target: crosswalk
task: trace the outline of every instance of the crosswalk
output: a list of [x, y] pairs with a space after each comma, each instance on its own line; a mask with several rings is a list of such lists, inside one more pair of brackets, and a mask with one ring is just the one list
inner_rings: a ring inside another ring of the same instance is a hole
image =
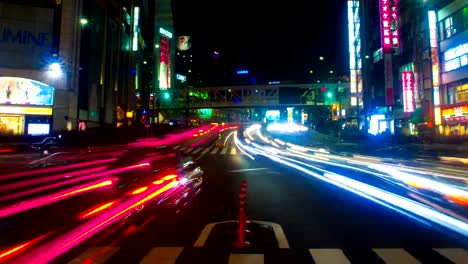
[[214, 146], [211, 146], [207, 147], [183, 147], [178, 149], [185, 154], [190, 155], [229, 155], [233, 156], [238, 155], [244, 155], [242, 152], [237, 149], [237, 147], [233, 146], [227, 146], [222, 148]]
[[[378, 248], [353, 250], [336, 248], [321, 248], [294, 250], [292, 249], [272, 249], [262, 253], [249, 250], [202, 247], [153, 247], [146, 254], [135, 263], [145, 264], [154, 263], [162, 264], [203, 263], [210, 263], [243, 264], [253, 263], [257, 264], [282, 263], [308, 263], [325, 264], [368, 263], [410, 264], [423, 263], [427, 263], [427, 260], [431, 260], [431, 263], [468, 263], [468, 251], [461, 248], [434, 248], [425, 250], [425, 256], [415, 253], [417, 251], [408, 250], [401, 248]], [[119, 254], [113, 255], [121, 249], [120, 247], [98, 247], [88, 249], [88, 250], [68, 263], [70, 264], [87, 263], [101, 264], [108, 263], [120, 263], [122, 260]]]

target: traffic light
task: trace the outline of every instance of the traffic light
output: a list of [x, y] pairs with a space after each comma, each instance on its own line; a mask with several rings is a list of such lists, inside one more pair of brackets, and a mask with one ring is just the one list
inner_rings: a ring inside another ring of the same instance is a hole
[[164, 93], [164, 98], [167, 99], [171, 98], [170, 97], [169, 93], [167, 92]]
[[328, 98], [332, 98], [333, 96], [332, 92], [328, 92], [327, 95]]

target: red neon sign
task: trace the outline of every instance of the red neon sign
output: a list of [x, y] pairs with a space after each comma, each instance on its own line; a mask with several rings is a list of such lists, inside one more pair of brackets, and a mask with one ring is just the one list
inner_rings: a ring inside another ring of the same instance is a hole
[[392, 40], [391, 42], [392, 34], [390, 25], [391, 23], [391, 15], [390, 0], [379, 0], [380, 6], [380, 11], [381, 33], [381, 38], [382, 48], [384, 53], [391, 53], [392, 45]]
[[402, 82], [403, 92], [404, 108], [404, 112], [414, 112], [415, 108], [414, 97], [414, 73], [410, 71], [404, 71], [406, 72], [402, 72]]

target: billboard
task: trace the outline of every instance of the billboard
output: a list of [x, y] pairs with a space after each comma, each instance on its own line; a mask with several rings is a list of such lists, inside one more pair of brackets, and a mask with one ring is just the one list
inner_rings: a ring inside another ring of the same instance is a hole
[[403, 94], [404, 112], [414, 112], [415, 108], [414, 97], [414, 73], [410, 71], [404, 71], [406, 72], [402, 72], [402, 80]]
[[180, 36], [179, 38], [178, 36], [178, 41], [177, 48], [181, 51], [185, 51], [190, 49], [192, 45], [192, 41], [191, 36]]
[[53, 33], [53, 21], [54, 13], [52, 9], [0, 3], [0, 67], [38, 69], [43, 68], [48, 64], [48, 60], [51, 52]]
[[159, 76], [159, 88], [162, 89], [166, 89], [170, 88], [171, 84], [171, 78], [170, 51], [170, 40], [167, 36], [163, 35], [161, 35], [160, 40], [160, 55]]
[[23, 78], [11, 77], [0, 77], [0, 104], [28, 105], [38, 105], [49, 106], [53, 105], [53, 97], [54, 89], [52, 86], [33, 80]]

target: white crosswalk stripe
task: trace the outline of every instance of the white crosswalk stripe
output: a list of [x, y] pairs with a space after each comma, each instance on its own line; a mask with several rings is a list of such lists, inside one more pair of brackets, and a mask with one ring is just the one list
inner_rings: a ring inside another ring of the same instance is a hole
[[211, 154], [217, 154], [219, 152], [220, 148], [216, 147], [214, 148], [213, 149], [210, 153]]
[[[265, 254], [255, 253], [246, 253], [238, 252], [234, 253], [226, 252], [226, 255], [222, 256], [217, 252], [219, 249], [183, 247], [154, 247], [142, 256], [137, 257], [141, 264], [157, 263], [162, 264], [187, 263], [206, 263], [247, 264], [251, 263], [260, 264], [271, 262], [273, 256], [277, 256], [278, 252], [266, 252]], [[321, 264], [335, 263], [340, 264], [347, 264], [352, 263], [347, 254], [353, 256], [353, 252], [347, 251], [344, 253], [343, 249], [337, 248], [313, 248], [307, 250], [314, 263]], [[119, 251], [122, 247], [92, 247], [68, 263], [70, 264], [87, 263], [91, 259], [93, 264], [100, 264], [115, 261], [110, 258]], [[391, 264], [396, 263], [412, 264], [413, 263], [422, 263], [415, 257], [402, 248], [374, 248], [368, 250], [374, 252], [383, 262]], [[457, 264], [468, 263], [468, 251], [461, 248], [434, 248], [433, 250], [437, 252], [443, 257]], [[280, 263], [290, 263], [284, 257]], [[193, 255], [194, 250], [200, 250], [198, 255]], [[295, 250], [295, 253], [302, 254], [300, 251]], [[285, 254], [288, 258], [292, 255]], [[269, 258], [264, 257], [270, 254]], [[197, 259], [190, 259], [195, 256]], [[214, 259], [212, 258], [223, 258], [221, 259]], [[185, 258], [181, 256], [185, 254]], [[187, 251], [190, 253], [183, 253]]]
[[386, 263], [393, 264], [405, 263], [406, 264], [414, 264], [421, 263], [415, 258], [410, 254], [403, 249], [395, 248], [376, 248], [372, 250]]
[[183, 251], [183, 247], [156, 247], [151, 250], [139, 263], [142, 264], [151, 264], [155, 263], [162, 264], [174, 264], [181, 253]]
[[226, 147], [224, 147], [221, 152], [220, 154], [225, 155], [227, 152], [228, 148]]
[[326, 264], [330, 263], [343, 264], [347, 264], [351, 263], [341, 249], [330, 249], [326, 248], [328, 249], [309, 249], [310, 254], [311, 254], [313, 259], [316, 264]]
[[211, 148], [205, 148], [201, 153], [201, 155], [205, 155], [210, 149]]
[[263, 264], [264, 262], [264, 255], [262, 254], [231, 254], [229, 258], [229, 264]]
[[79, 264], [84, 263], [91, 259], [93, 264], [100, 264], [105, 263], [107, 259], [108, 259], [120, 249], [120, 247], [92, 247], [87, 250], [82, 254], [68, 263], [69, 264]]
[[468, 263], [468, 251], [461, 248], [435, 248], [434, 250], [451, 261], [457, 264]]
[[202, 150], [204, 149], [202, 148], [198, 147], [200, 148], [198, 148], [194, 151], [190, 154], [196, 154]]

